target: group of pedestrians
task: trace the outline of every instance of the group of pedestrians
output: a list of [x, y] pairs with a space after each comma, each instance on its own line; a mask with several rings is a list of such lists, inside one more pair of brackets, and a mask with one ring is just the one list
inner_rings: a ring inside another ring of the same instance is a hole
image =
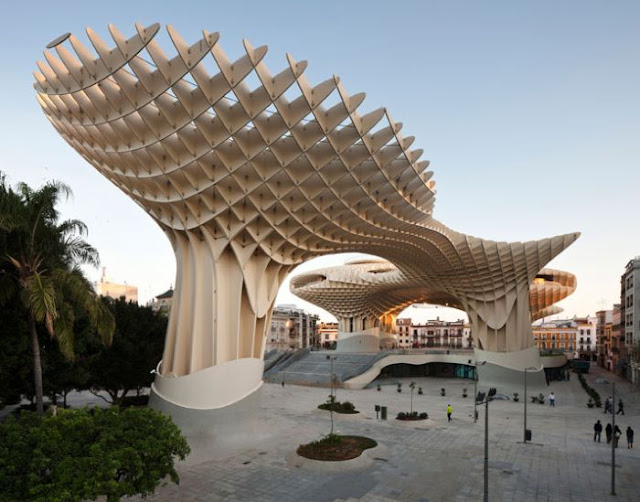
[[[614, 413], [615, 404], [613, 398], [609, 396], [605, 399], [604, 408], [604, 413]], [[624, 403], [620, 398], [618, 401], [618, 411], [615, 413], [624, 415]]]
[[[617, 424], [614, 428], [611, 423], [607, 423], [605, 430], [607, 445], [614, 441], [614, 447], [618, 448], [618, 440], [622, 435], [622, 431]], [[594, 441], [601, 442], [601, 435], [603, 428], [600, 420], [597, 420], [593, 427], [594, 431]], [[629, 425], [626, 430], [627, 448], [630, 449], [633, 447], [634, 431]]]

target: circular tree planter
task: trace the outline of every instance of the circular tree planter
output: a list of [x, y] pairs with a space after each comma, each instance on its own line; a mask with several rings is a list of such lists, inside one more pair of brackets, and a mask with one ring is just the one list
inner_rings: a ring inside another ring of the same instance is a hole
[[375, 440], [361, 436], [344, 436], [336, 434], [331, 434], [319, 440], [299, 446], [297, 450], [297, 454], [308, 459], [335, 462], [350, 460], [359, 457], [365, 450], [376, 447], [377, 443]]

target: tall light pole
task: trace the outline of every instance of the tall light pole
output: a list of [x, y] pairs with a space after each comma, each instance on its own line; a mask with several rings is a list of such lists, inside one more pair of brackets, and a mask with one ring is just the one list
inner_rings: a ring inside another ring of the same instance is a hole
[[477, 394], [478, 370], [478, 366], [482, 366], [482, 365], [486, 364], [486, 360], [482, 361], [476, 361], [476, 363], [474, 369], [474, 423], [478, 422], [477, 421], [478, 416], [477, 409]]
[[496, 393], [496, 388], [490, 388], [487, 394], [481, 393], [475, 397], [475, 401], [485, 405], [485, 429], [484, 462], [484, 496], [483, 498], [484, 502], [489, 502], [488, 491], [488, 463], [489, 457], [488, 426], [489, 402], [492, 401]]
[[611, 412], [612, 430], [612, 458], [611, 465], [612, 463], [611, 478], [611, 495], [616, 495], [615, 486], [615, 453], [616, 445], [617, 441], [615, 435], [615, 426], [616, 428], [615, 419], [616, 414], [615, 411], [615, 381], [612, 384], [612, 408]]
[[331, 406], [330, 410], [331, 428], [330, 434], [333, 435], [334, 431], [333, 409], [335, 401], [334, 387], [335, 381], [335, 376], [333, 366], [334, 361], [336, 356], [334, 355], [327, 355], [326, 357], [330, 360], [331, 370], [330, 369], [331, 388], [330, 400]]
[[527, 371], [536, 371], [539, 369], [535, 367], [528, 367], [524, 369], [524, 423], [523, 442], [526, 443], [527, 441]]

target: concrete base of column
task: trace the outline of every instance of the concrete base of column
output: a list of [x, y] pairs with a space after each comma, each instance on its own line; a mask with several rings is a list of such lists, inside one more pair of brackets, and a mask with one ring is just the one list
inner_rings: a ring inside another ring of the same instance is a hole
[[207, 410], [191, 409], [176, 405], [164, 399], [152, 389], [149, 406], [171, 417], [173, 421], [187, 438], [192, 448], [192, 453], [187, 459], [188, 464], [197, 464], [203, 455], [206, 458], [219, 458], [230, 455], [254, 446], [257, 442], [270, 436], [270, 432], [264, 425], [264, 418], [261, 413], [262, 403], [262, 387], [250, 395], [226, 407]]
[[152, 387], [152, 391], [164, 400], [177, 406], [189, 409], [206, 410], [224, 408], [249, 396], [261, 386], [264, 368], [264, 360], [255, 358], [245, 358], [230, 361], [183, 376], [162, 375], [161, 371], [162, 361], [159, 365]]

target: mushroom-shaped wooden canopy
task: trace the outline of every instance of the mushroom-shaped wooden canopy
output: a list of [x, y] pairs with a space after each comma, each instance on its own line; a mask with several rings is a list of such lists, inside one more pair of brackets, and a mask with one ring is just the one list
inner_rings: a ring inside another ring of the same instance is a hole
[[[376, 259], [363, 259], [345, 263], [344, 265], [320, 269], [293, 276], [290, 282], [290, 289], [293, 294], [328, 311], [338, 318], [341, 334], [346, 337], [351, 333], [364, 331], [379, 327], [388, 332], [395, 333], [395, 320], [397, 315], [411, 304], [424, 302], [456, 308], [462, 308], [461, 301], [446, 292], [435, 290], [428, 285], [423, 285], [402, 273], [394, 264], [386, 260]], [[529, 286], [529, 306], [532, 321], [545, 316], [563, 311], [554, 305], [574, 292], [576, 285], [575, 276], [570, 273], [549, 268], [542, 268]]]
[[[128, 38], [110, 25], [111, 43], [104, 42], [92, 29], [86, 29], [93, 51], [72, 34], [52, 41], [35, 75], [37, 98], [48, 119], [64, 139], [94, 167], [146, 210], [168, 235], [178, 259], [176, 285], [160, 376], [170, 378], [191, 375], [209, 368], [247, 359], [255, 360], [254, 381], [258, 378], [271, 311], [279, 286], [293, 266], [318, 255], [350, 251], [366, 252], [390, 260], [407, 276], [455, 298], [469, 314], [487, 349], [499, 351], [519, 350], [524, 344], [521, 332], [529, 323], [529, 284], [543, 266], [577, 238], [577, 233], [523, 243], [492, 242], [455, 232], [433, 218], [434, 183], [421, 149], [411, 149], [414, 138], [401, 135], [401, 127], [384, 108], [360, 113], [364, 93], [349, 95], [335, 75], [314, 86], [303, 77], [307, 64], [286, 56], [287, 65], [278, 74], [270, 72], [263, 61], [268, 49], [244, 42], [245, 55], [231, 62], [219, 43], [219, 33], [206, 33], [193, 44], [186, 43], [170, 25], [166, 28], [175, 50], [168, 56], [156, 40], [160, 25], [138, 26]], [[250, 392], [249, 383], [235, 394]]]

